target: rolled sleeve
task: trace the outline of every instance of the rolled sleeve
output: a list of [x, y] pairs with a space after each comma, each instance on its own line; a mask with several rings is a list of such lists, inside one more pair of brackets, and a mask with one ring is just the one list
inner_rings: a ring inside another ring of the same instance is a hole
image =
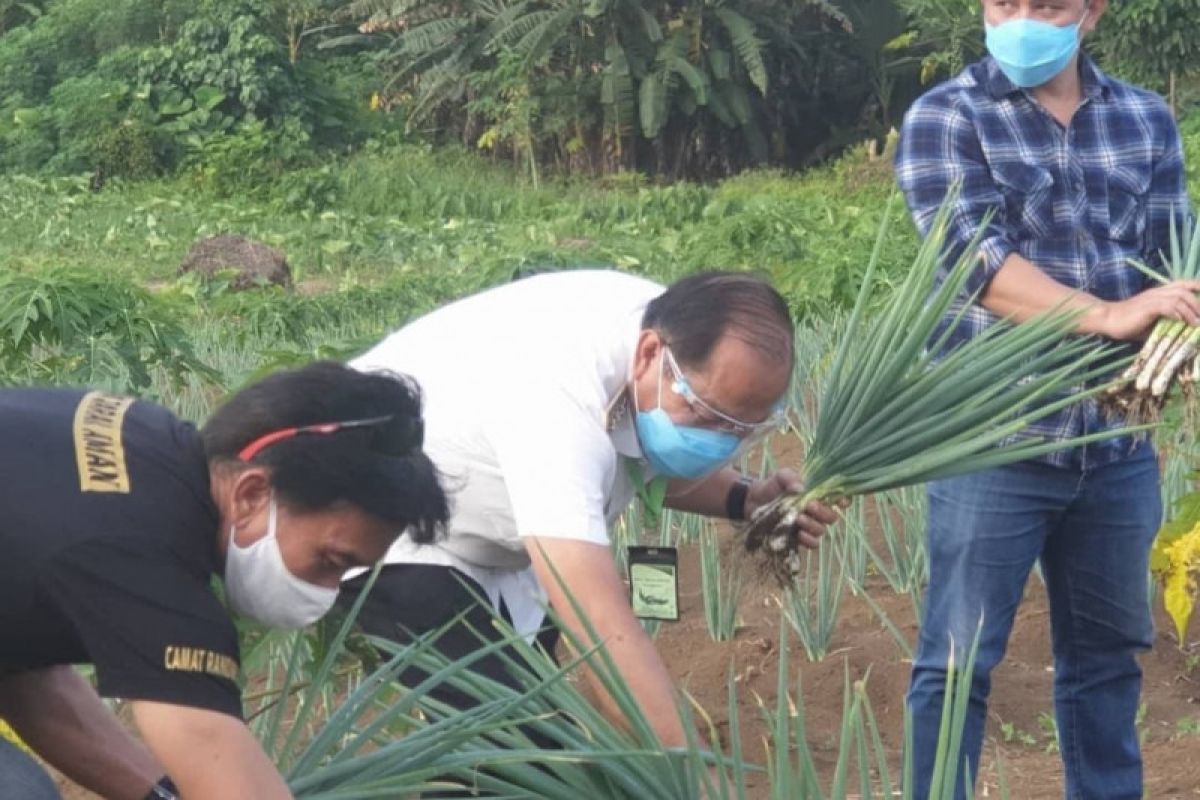
[[1003, 197], [991, 175], [972, 121], [952, 100], [948, 93], [934, 91], [917, 101], [906, 116], [902, 128], [895, 161], [897, 180], [918, 230], [924, 238], [928, 233], [939, 209], [949, 193], [957, 188], [958, 194], [949, 218], [944, 269], [951, 266], [978, 235], [980, 255], [978, 266], [969, 277], [966, 289], [969, 294], [982, 293], [1009, 255], [1017, 250], [1016, 241], [1005, 221]]

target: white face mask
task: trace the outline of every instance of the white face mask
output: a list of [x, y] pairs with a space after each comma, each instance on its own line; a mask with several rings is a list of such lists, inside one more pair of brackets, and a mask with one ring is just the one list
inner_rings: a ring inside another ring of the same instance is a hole
[[270, 626], [284, 628], [300, 628], [317, 621], [331, 609], [338, 597], [338, 590], [313, 584], [296, 577], [286, 566], [276, 537], [277, 507], [273, 496], [269, 508], [268, 530], [264, 537], [244, 548], [236, 543], [236, 528], [231, 528], [226, 560], [224, 579], [226, 595], [233, 610]]

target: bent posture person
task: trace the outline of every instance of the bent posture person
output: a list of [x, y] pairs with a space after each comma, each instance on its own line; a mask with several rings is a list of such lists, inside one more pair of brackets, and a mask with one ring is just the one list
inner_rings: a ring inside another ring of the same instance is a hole
[[[269, 799], [290, 797], [285, 784], [241, 719], [237, 633], [233, 621], [210, 587], [211, 575], [221, 574], [231, 609], [270, 626], [299, 627], [319, 619], [335, 602], [340, 578], [348, 568], [376, 563], [406, 525], [413, 541], [428, 541], [446, 514], [446, 501], [430, 461], [421, 451], [421, 399], [414, 384], [395, 375], [362, 373], [341, 365], [320, 363], [270, 376], [238, 393], [213, 415], [201, 432], [156, 405], [94, 391], [0, 390], [0, 664], [0, 714], [39, 755], [87, 788], [114, 800], [174, 796], [155, 784], [166, 771], [187, 800]], [[57, 796], [42, 770], [13, 746], [0, 739], [0, 797], [33, 800]], [[100, 695], [127, 698], [148, 751], [134, 742], [69, 664], [94, 663]]]
[[[740, 519], [798, 483], [788, 471], [751, 482], [726, 466], [755, 436], [777, 428], [793, 370], [793, 326], [783, 298], [758, 278], [732, 273], [700, 273], [668, 288], [618, 272], [578, 271], [533, 277], [459, 301], [406, 326], [353, 363], [359, 368], [403, 370], [421, 382], [428, 400], [426, 449], [455, 495], [446, 538], [425, 548], [405, 534], [392, 548], [360, 618], [369, 632], [400, 639], [440, 629], [465, 611], [465, 619], [437, 642], [444, 655], [457, 658], [480, 649], [479, 633], [495, 635], [488, 610], [475, 605], [479, 596], [510, 618], [519, 632], [531, 635], [543, 626], [545, 599], [577, 638], [589, 639], [563, 586], [587, 616], [664, 745], [686, 745], [668, 672], [636, 618], [610, 548], [608, 528], [634, 498], [637, 483], [668, 477], [667, 507]], [[792, 533], [802, 545], [813, 546], [835, 514], [814, 503]], [[502, 653], [475, 662], [478, 671], [512, 686]], [[600, 690], [600, 703], [617, 720], [616, 705]], [[362, 577], [348, 581], [345, 601], [353, 599]], [[443, 691], [444, 700], [461, 704], [469, 699]], [[543, 630], [545, 644], [557, 633]]]
[[[923, 96], [908, 113], [901, 134], [895, 170], [917, 225], [926, 232], [944, 195], [957, 183], [962, 189], [950, 220], [950, 238], [960, 250], [978, 233], [981, 259], [968, 287], [980, 297], [950, 330], [949, 346], [985, 333], [1001, 316], [1021, 320], [1061, 305], [1080, 310], [1078, 332], [1126, 342], [1144, 337], [1159, 317], [1198, 322], [1197, 283], [1155, 286], [1127, 262], [1131, 257], [1152, 264], [1168, 246], [1171, 214], [1187, 210], [1179, 135], [1162, 98], [1108, 77], [1079, 49], [1081, 37], [1092, 31], [1105, 10], [1106, 0], [982, 0], [989, 57]], [[1019, 464], [934, 483], [929, 488], [930, 583], [908, 699], [913, 721], [917, 797], [926, 797], [933, 771], [950, 646], [970, 644], [982, 617], [981, 637], [964, 737], [964, 756], [972, 777], [977, 774], [991, 670], [1000, 662], [1031, 567], [1040, 560], [1049, 598], [1054, 657], [1055, 711], [1069, 798], [1128, 800], [1142, 797], [1142, 766], [1135, 723], [1142, 676], [1134, 655], [1153, 644], [1147, 582], [1148, 553], [1161, 517], [1157, 463], [1149, 442], [1117, 438]], [[1059, 441], [1112, 427], [1090, 400], [1040, 420], [1033, 433]]]

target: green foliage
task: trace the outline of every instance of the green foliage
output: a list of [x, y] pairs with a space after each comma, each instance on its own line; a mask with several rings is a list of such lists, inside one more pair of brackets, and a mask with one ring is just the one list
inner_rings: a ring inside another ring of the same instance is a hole
[[[197, 239], [219, 232], [234, 232], [265, 242], [286, 252], [298, 282], [317, 282], [324, 290], [404, 285], [428, 288], [430, 297], [443, 298], [502, 282], [532, 269], [616, 266], [665, 281], [703, 266], [748, 269], [769, 273], [799, 314], [822, 314], [851, 302], [869, 257], [887, 189], [879, 183], [863, 183], [852, 166], [814, 171], [799, 179], [776, 172], [751, 172], [715, 186], [688, 184], [650, 186], [641, 181], [520, 187], [512, 171], [459, 150], [416, 146], [378, 147], [354, 158], [256, 180], [253, 195], [240, 191], [221, 203], [194, 189], [208, 174], [199, 171], [177, 181], [112, 185], [99, 194], [88, 191], [88, 180], [0, 177], [0, 262], [32, 269], [50, 259], [115, 275], [170, 283], [187, 248]], [[889, 275], [902, 268], [916, 250], [916, 235], [907, 221], [899, 225], [880, 266]], [[399, 304], [382, 326], [397, 325], [408, 310]]]
[[0, 370], [6, 383], [53, 382], [114, 385], [127, 390], [148, 391], [154, 384], [154, 373], [161, 373], [163, 384], [176, 387], [194, 377], [212, 380], [218, 376], [194, 355], [185, 332], [171, 313], [139, 287], [76, 270], [52, 269], [38, 275], [10, 272], [0, 276]]
[[832, 139], [834, 148], [843, 144], [841, 127], [858, 130], [865, 104], [880, 102], [886, 107], [892, 94], [887, 73], [900, 62], [879, 52], [904, 30], [890, 0], [851, 0], [845, 7], [860, 11], [861, 37], [845, 11], [827, 2], [792, 3], [781, 0], [686, 0], [517, 0], [499, 3], [470, 0], [463, 3], [357, 0], [345, 12], [370, 33], [337, 38], [326, 44], [362, 46], [383, 42], [394, 93], [409, 99], [410, 126], [436, 120], [443, 129], [462, 127], [464, 139], [513, 137], [520, 158], [593, 172], [614, 171], [632, 166], [671, 175], [719, 173], [765, 161], [796, 163]]
[[[382, 118], [365, 114], [370, 78], [363, 71], [364, 58], [354, 55], [320, 59], [300, 56], [318, 52], [303, 44], [329, 23], [333, 4], [324, 0], [154, 0], [59, 0], [0, 38], [0, 170], [59, 174], [88, 171], [108, 177], [142, 178], [171, 171], [185, 162], [219, 193], [231, 191], [232, 176], [245, 176], [238, 189], [250, 188], [285, 165], [294, 166], [320, 147], [346, 147], [381, 126]], [[243, 168], [256, 163], [247, 153], [269, 153], [266, 166], [247, 174]], [[266, 126], [266, 145], [254, 125]], [[235, 141], [223, 145], [212, 142], [228, 137]]]
[[87, 165], [93, 167], [102, 175], [137, 180], [150, 178], [162, 173], [173, 160], [173, 147], [169, 140], [150, 125], [140, 120], [127, 118], [113, 126], [99, 131], [88, 144], [85, 157]]
[[308, 133], [295, 118], [287, 117], [276, 127], [269, 127], [263, 120], [252, 118], [238, 123], [230, 130], [218, 135], [190, 135], [186, 141], [187, 152], [184, 162], [193, 181], [200, 187], [218, 197], [247, 196], [261, 195], [271, 183], [284, 174], [288, 166], [308, 157]]
[[938, 325], [968, 296], [964, 288], [974, 265], [975, 243], [969, 243], [954, 264], [942, 273], [942, 250], [955, 197], [946, 197], [914, 261], [878, 314], [868, 314], [877, 259], [888, 240], [888, 216], [880, 228], [876, 249], [820, 396], [816, 427], [805, 448], [806, 493], [779, 498], [757, 510], [746, 537], [751, 548], [759, 547], [782, 575], [799, 572], [798, 554], [776, 544], [779, 528], [789, 529], [808, 501], [855, 497], [1007, 464], [1144, 428], [1132, 428], [1092, 434], [1062, 442], [1046, 442], [1027, 433], [1029, 423], [1101, 392], [1114, 367], [1112, 351], [1094, 342], [1071, 335], [1074, 315], [1050, 312], [1016, 326], [996, 323], [987, 334], [946, 352]]
[[1200, 111], [1196, 111], [1180, 119], [1179, 124], [1188, 183], [1194, 186], [1200, 183]]
[[1106, 14], [1097, 29], [1096, 48], [1107, 66], [1123, 77], [1166, 94], [1171, 88], [1172, 77], [1195, 73], [1200, 63], [1200, 42], [1192, 33], [1200, 24], [1200, 3], [1195, 0], [1124, 0], [1109, 4]]
[[149, 102], [168, 126], [195, 132], [229, 131], [238, 122], [249, 118], [277, 121], [289, 115], [299, 89], [288, 65], [287, 53], [282, 43], [267, 34], [265, 27], [270, 8], [266, 0], [201, 0], [199, 13], [183, 24], [174, 42], [145, 50], [140, 55], [137, 83], [150, 88]]
[[927, 84], [954, 74], [985, 54], [984, 39], [984, 28], [979, 0], [898, 0], [911, 21], [916, 50], [922, 54], [921, 81]]

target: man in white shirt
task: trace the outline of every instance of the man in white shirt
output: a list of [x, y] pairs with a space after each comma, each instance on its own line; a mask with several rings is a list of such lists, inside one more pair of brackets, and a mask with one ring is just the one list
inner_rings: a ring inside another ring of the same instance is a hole
[[[456, 659], [481, 648], [480, 634], [492, 631], [488, 609], [479, 608], [475, 596], [484, 597], [531, 638], [543, 627], [545, 601], [579, 640], [589, 639], [562, 587], [566, 586], [596, 631], [662, 741], [667, 747], [687, 744], [670, 676], [631, 609], [626, 589], [610, 551], [608, 529], [635, 496], [634, 481], [668, 477], [667, 507], [741, 519], [783, 492], [800, 488], [796, 476], [787, 470], [762, 480], [748, 481], [727, 465], [757, 436], [778, 428], [793, 369], [793, 325], [784, 300], [767, 283], [746, 274], [708, 272], [686, 277], [668, 288], [637, 277], [610, 271], [576, 271], [537, 276], [468, 297], [414, 321], [353, 362], [356, 369], [389, 369], [416, 377], [425, 394], [425, 451], [441, 471], [453, 501], [447, 535], [433, 545], [418, 545], [403, 535], [393, 547], [359, 619], [369, 632], [399, 640], [438, 629], [465, 611], [463, 625], [439, 639], [439, 650]], [[813, 547], [835, 515], [828, 507], [813, 503], [792, 532], [797, 545]], [[475, 670], [512, 685], [499, 655], [477, 661]], [[344, 583], [343, 600], [352, 600], [365, 578], [359, 574]], [[601, 690], [601, 707], [614, 719], [620, 712]], [[470, 702], [451, 691], [442, 697], [455, 705]], [[556, 630], [538, 636], [551, 651]]]

